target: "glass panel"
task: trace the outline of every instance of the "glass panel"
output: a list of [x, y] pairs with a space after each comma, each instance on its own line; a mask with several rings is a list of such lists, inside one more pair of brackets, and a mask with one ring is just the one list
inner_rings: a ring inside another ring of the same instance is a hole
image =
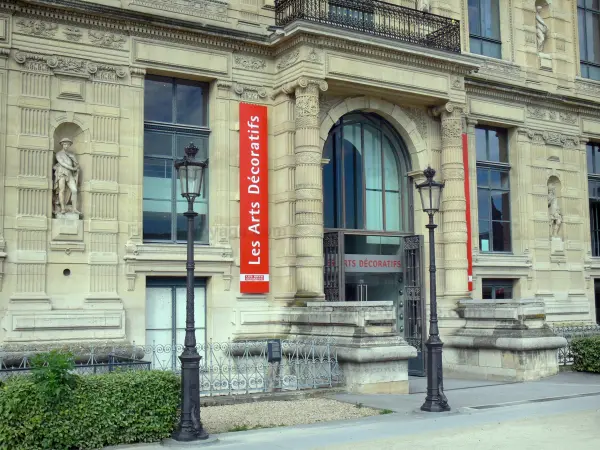
[[172, 173], [174, 169], [172, 163], [172, 159], [166, 160], [152, 159], [146, 158], [144, 161], [144, 171], [143, 190], [145, 199], [151, 199], [172, 200]]
[[173, 120], [173, 87], [171, 79], [164, 79], [160, 78], [156, 79], [147, 78], [145, 81], [144, 94], [144, 120], [149, 121], [167, 122], [172, 124]]
[[383, 143], [384, 165], [384, 174], [385, 190], [398, 191], [400, 183], [398, 169], [398, 162], [396, 156], [396, 151], [400, 151], [400, 149], [396, 150], [387, 137], [385, 137]]
[[509, 193], [507, 192], [491, 191], [491, 220], [510, 220], [510, 210]]
[[491, 251], [490, 240], [489, 225], [489, 221], [485, 220], [479, 220], [479, 247], [482, 252], [487, 252]]
[[196, 83], [184, 80], [178, 80], [176, 87], [176, 103], [177, 123], [194, 125], [198, 126], [202, 126], [206, 125], [205, 112], [204, 88]]
[[585, 11], [582, 9], [578, 9], [578, 29], [580, 49], [580, 59], [585, 61], [587, 58], [587, 45], [586, 32]]
[[[201, 330], [196, 333], [197, 341], [200, 336], [204, 334], [204, 328], [206, 327], [205, 310], [205, 288], [202, 286], [195, 286], [194, 291], [194, 317], [196, 330]], [[176, 301], [176, 328], [181, 329], [185, 329], [186, 313], [187, 291], [186, 287], [177, 287], [175, 291]], [[183, 344], [183, 340], [177, 343]]]
[[502, 58], [501, 49], [501, 44], [495, 42], [481, 41], [481, 50], [480, 54], [490, 57], [500, 59]]
[[492, 170], [490, 172], [491, 186], [492, 188], [501, 189], [509, 189], [509, 176], [507, 172], [504, 172]]
[[510, 222], [492, 222], [493, 249], [493, 251], [506, 252], [511, 251]]
[[503, 299], [512, 299], [512, 288], [509, 284], [504, 286], [497, 286], [493, 289], [495, 289], [495, 298], [496, 300]]
[[343, 126], [344, 173], [345, 197], [345, 227], [352, 229], [359, 229], [363, 228], [363, 172], [361, 150], [360, 125], [357, 124]]
[[171, 219], [172, 215], [171, 211], [172, 205], [172, 201], [143, 200], [143, 233], [144, 239], [153, 240], [172, 240], [171, 223], [172, 225]]
[[385, 194], [385, 205], [386, 227], [386, 231], [401, 231], [400, 210], [401, 205], [400, 194], [396, 192], [387, 191]]
[[495, 130], [488, 130], [488, 161], [499, 162], [500, 160], [500, 142], [498, 134]]
[[481, 0], [480, 5], [481, 5], [482, 27], [482, 36], [494, 39], [500, 40], [500, 30], [499, 9], [498, 0]]
[[600, 67], [590, 66], [588, 66], [587, 71], [587, 78], [588, 78], [592, 80], [600, 81]]
[[[203, 186], [200, 190], [200, 195], [196, 198], [196, 202], [202, 201], [206, 201], [209, 196], [208, 187], [209, 189], [209, 179], [208, 181], [209, 172], [208, 168], [209, 167], [205, 168], [203, 176], [204, 178], [202, 182]], [[177, 201], [182, 201], [183, 197], [181, 196], [182, 188], [179, 173], [178, 171], [176, 174], [177, 177], [175, 197]]]
[[[153, 288], [155, 287], [146, 289], [146, 330], [154, 330], [165, 329], [171, 331], [173, 323], [172, 306], [172, 292], [171, 288]], [[169, 344], [171, 343], [170, 339], [167, 341], [160, 342], [160, 344]]]
[[469, 41], [471, 43], [470, 44], [469, 48], [471, 53], [476, 54], [482, 54], [482, 42], [480, 39], [471, 37]]
[[592, 145], [588, 144], [586, 145], [587, 163], [587, 172], [590, 173], [595, 173], [595, 170], [593, 162], [594, 158], [594, 148]]
[[587, 56], [586, 60], [590, 62], [600, 63], [600, 15], [598, 14], [587, 13], [586, 18], [587, 48]]
[[480, 219], [489, 220], [490, 216], [490, 191], [486, 189], [478, 189], [478, 216]]
[[477, 171], [477, 186], [480, 187], [489, 187], [489, 169], [484, 169], [478, 168]]
[[[481, 35], [481, 18], [479, 4], [479, 0], [469, 0], [468, 4], [469, 26], [469, 33], [475, 35]], [[472, 47], [471, 49], [472, 53], [473, 51]]]
[[496, 135], [498, 139], [499, 150], [498, 161], [504, 163], [508, 163], [509, 161], [508, 149], [507, 130], [497, 130]]
[[178, 133], [175, 140], [176, 142], [175, 154], [179, 159], [185, 155], [185, 148], [189, 146], [190, 143], [192, 143], [199, 149], [195, 159], [202, 160], [206, 160], [208, 156], [208, 137], [191, 134], [184, 134]]
[[172, 147], [173, 145], [173, 139], [170, 133], [155, 131], [145, 130], [144, 135], [144, 156], [161, 156], [172, 157], [173, 151]]
[[383, 198], [381, 190], [366, 190], [366, 229], [371, 230], [383, 230]]
[[379, 132], [369, 125], [364, 125], [364, 145], [365, 167], [364, 173], [365, 175], [366, 189], [374, 189], [381, 190], [383, 185], [382, 160], [382, 144], [379, 138]]
[[[195, 241], [204, 243], [208, 241], [208, 205], [204, 202], [194, 202], [194, 209], [198, 214], [194, 222], [195, 227], [194, 230]], [[187, 201], [177, 201], [176, 236], [176, 240], [181, 241], [187, 241], [187, 219], [183, 214], [188, 208]]]
[[487, 285], [483, 285], [482, 288], [482, 299], [486, 299], [489, 300], [493, 299], [492, 294], [493, 296], [493, 290], [492, 286]]
[[327, 140], [324, 149], [324, 159], [328, 159], [331, 161], [323, 167], [323, 190], [324, 228], [336, 228], [335, 215], [335, 201], [336, 197], [335, 186], [335, 179], [333, 155], [333, 139], [331, 135]]
[[476, 146], [476, 156], [477, 160], [481, 161], [485, 161], [488, 159], [487, 146], [487, 130], [482, 128], [475, 128]]
[[335, 155], [334, 161], [335, 165], [334, 167], [335, 175], [335, 194], [336, 198], [335, 209], [335, 228], [344, 228], [345, 226], [344, 208], [345, 190], [344, 186], [346, 181], [344, 177], [343, 153], [341, 133], [341, 129], [338, 127], [333, 135], [334, 142], [333, 147]]

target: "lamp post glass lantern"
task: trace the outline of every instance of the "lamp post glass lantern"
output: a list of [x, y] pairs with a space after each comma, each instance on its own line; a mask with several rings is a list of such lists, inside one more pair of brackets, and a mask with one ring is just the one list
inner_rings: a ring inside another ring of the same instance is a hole
[[178, 173], [181, 187], [181, 195], [188, 200], [188, 209], [183, 215], [188, 219], [187, 224], [186, 301], [186, 321], [184, 345], [183, 351], [179, 358], [181, 362], [181, 390], [182, 388], [180, 421], [176, 430], [173, 434], [173, 439], [177, 441], [191, 441], [208, 439], [209, 435], [203, 428], [200, 418], [200, 375], [199, 366], [201, 358], [196, 348], [194, 301], [194, 273], [195, 269], [194, 256], [194, 219], [198, 215], [193, 208], [193, 203], [203, 190], [204, 172], [208, 165], [208, 160], [200, 161], [196, 159], [198, 148], [191, 142], [185, 149], [185, 155], [183, 159], [175, 161], [174, 166]]
[[423, 211], [429, 215], [429, 221], [426, 227], [429, 231], [430, 277], [430, 309], [429, 336], [426, 343], [427, 351], [426, 361], [427, 383], [427, 395], [421, 410], [429, 412], [440, 412], [449, 411], [450, 407], [443, 390], [442, 348], [443, 344], [439, 336], [437, 312], [436, 283], [435, 246], [434, 230], [438, 226], [433, 222], [434, 214], [439, 211], [442, 191], [445, 184], [433, 181], [436, 171], [429, 166], [423, 173], [427, 180], [416, 186], [420, 194]]

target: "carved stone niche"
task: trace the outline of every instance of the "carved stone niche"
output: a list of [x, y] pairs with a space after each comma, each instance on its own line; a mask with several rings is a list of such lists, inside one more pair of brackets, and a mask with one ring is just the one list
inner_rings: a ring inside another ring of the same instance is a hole
[[53, 243], [52, 247], [58, 250], [72, 251], [84, 251], [83, 236], [83, 226], [80, 190], [82, 172], [78, 159], [86, 145], [86, 139], [83, 130], [75, 123], [67, 122], [60, 125], [55, 129], [53, 137], [53, 147], [54, 153], [52, 171], [52, 212], [53, 216], [51, 234]]
[[549, 177], [547, 184], [548, 188], [548, 203], [549, 225], [549, 230], [551, 245], [551, 255], [555, 255], [557, 256], [564, 255], [564, 243], [562, 236], [563, 215], [560, 207], [561, 195], [561, 183], [558, 177], [553, 175]]

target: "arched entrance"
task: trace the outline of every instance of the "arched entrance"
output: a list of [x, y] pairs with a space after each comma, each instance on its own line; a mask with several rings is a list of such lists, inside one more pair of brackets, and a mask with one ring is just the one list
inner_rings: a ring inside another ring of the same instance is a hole
[[[416, 346], [421, 357], [424, 313], [423, 290], [422, 237], [414, 236], [413, 219], [412, 186], [409, 178], [410, 160], [407, 148], [403, 140], [390, 123], [375, 113], [351, 112], [341, 117], [332, 127], [325, 142], [324, 157], [328, 161], [323, 168], [324, 242], [324, 290], [327, 301], [358, 301], [362, 302], [393, 301], [398, 305], [398, 325], [411, 345]], [[422, 373], [422, 359], [413, 363], [413, 374]]]

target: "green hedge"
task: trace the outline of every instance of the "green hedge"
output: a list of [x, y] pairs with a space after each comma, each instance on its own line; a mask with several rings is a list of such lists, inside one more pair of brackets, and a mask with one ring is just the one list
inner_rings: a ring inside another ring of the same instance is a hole
[[174, 373], [159, 371], [134, 371], [99, 375], [76, 376], [72, 388], [67, 392], [61, 392], [60, 398], [50, 398], [32, 376], [14, 377], [0, 387], [0, 449], [20, 450], [49, 449], [55, 450], [94, 449], [112, 445], [157, 441], [170, 436], [176, 424], [180, 397], [180, 379]]
[[573, 369], [577, 371], [600, 373], [600, 336], [592, 336], [590, 337], [572, 339], [571, 348], [574, 358]]

